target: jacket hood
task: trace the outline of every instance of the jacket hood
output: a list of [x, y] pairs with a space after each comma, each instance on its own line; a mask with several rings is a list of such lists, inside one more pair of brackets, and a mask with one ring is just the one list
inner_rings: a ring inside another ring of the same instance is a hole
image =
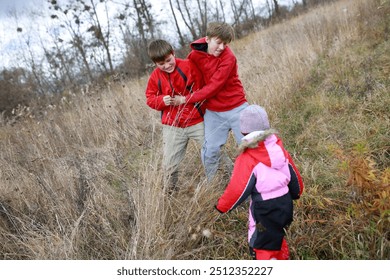
[[191, 49], [199, 51], [202, 51], [207, 52], [208, 45], [206, 41], [206, 36], [195, 41], [190, 44]]
[[271, 168], [276, 169], [280, 169], [285, 166], [288, 162], [282, 142], [276, 135], [276, 131], [272, 129], [264, 131], [255, 131], [243, 137], [239, 150], [247, 154], [252, 157], [254, 161], [260, 162]]

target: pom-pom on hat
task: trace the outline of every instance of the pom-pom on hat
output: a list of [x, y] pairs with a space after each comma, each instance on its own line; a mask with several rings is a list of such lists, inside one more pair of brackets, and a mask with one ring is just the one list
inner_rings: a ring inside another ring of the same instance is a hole
[[246, 134], [250, 133], [254, 131], [264, 131], [270, 129], [269, 120], [268, 121], [268, 116], [264, 108], [258, 105], [250, 105], [244, 109], [240, 114], [240, 127], [241, 133]]

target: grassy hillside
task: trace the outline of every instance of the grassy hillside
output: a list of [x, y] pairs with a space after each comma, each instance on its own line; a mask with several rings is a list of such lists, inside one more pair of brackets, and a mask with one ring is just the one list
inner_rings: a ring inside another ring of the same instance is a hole
[[[25, 107], [15, 111], [15, 123], [0, 122], [0, 250], [2, 259], [248, 259], [246, 238], [247, 204], [226, 215], [220, 215], [213, 208], [228, 179], [222, 170], [213, 184], [206, 184], [199, 156], [199, 147], [191, 142], [180, 177], [181, 190], [170, 198], [162, 194], [161, 149], [161, 130], [158, 113], [146, 107], [144, 93], [147, 77], [143, 79], [119, 82], [107, 81], [105, 87], [88, 86], [81, 92], [67, 93], [58, 105], [47, 106], [45, 118], [38, 118]], [[386, 0], [340, 0], [236, 41], [231, 46], [238, 58], [240, 75], [250, 101], [266, 107], [273, 127], [277, 128], [302, 173], [306, 188], [303, 197], [295, 203], [295, 219], [287, 234], [292, 259], [389, 259], [390, 161], [390, 42], [390, 2]], [[233, 158], [236, 148], [232, 137], [225, 148]]]

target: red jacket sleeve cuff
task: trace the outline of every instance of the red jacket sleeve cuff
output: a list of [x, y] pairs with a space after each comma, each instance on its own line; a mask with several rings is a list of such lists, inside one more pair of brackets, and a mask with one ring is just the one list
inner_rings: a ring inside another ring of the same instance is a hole
[[226, 213], [218, 209], [217, 205], [215, 205], [215, 209], [222, 214]]

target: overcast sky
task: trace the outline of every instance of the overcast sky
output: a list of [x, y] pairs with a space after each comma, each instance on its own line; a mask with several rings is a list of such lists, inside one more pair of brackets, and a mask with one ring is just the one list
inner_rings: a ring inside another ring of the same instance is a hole
[[[47, 0], [0, 0], [0, 20], [6, 16], [9, 11], [11, 11], [15, 10], [19, 12], [26, 11], [30, 9], [31, 9], [31, 7], [39, 8], [44, 6], [48, 6], [46, 4]], [[279, 0], [280, 5], [288, 5], [294, 2], [291, 0]], [[253, 3], [257, 6], [258, 3], [263, 3], [267, 1], [268, 0], [254, 0]], [[150, 2], [155, 5], [155, 4], [163, 2], [164, 1], [158, 0], [151, 0]], [[59, 2], [63, 2], [68, 0], [58, 0]], [[295, 2], [301, 2], [300, 0], [298, 1]]]
[[0, 0], [0, 17], [1, 19], [5, 18], [10, 11], [15, 11], [21, 12], [24, 10], [30, 10], [32, 6], [38, 7], [43, 6], [44, 2], [46, 2], [46, 0]]
[[[31, 34], [32, 40], [40, 37], [45, 37], [47, 26], [51, 21], [41, 20], [49, 17], [38, 17], [37, 14], [42, 14], [49, 13], [49, 3], [45, 0], [0, 0], [0, 71], [3, 66], [12, 66], [12, 62], [18, 54], [17, 50], [20, 43], [21, 38], [27, 34]], [[168, 0], [150, 0], [155, 16], [167, 20], [169, 24], [165, 31], [169, 31], [170, 27], [173, 27], [173, 23], [168, 2]], [[295, 2], [301, 2], [301, 0], [279, 0], [280, 5], [290, 5]], [[264, 3], [268, 0], [253, 0], [254, 5], [258, 7], [264, 7]], [[23, 33], [16, 32], [17, 27], [23, 27]], [[60, 3], [63, 2], [67, 2], [70, 0], [56, 0]], [[225, 0], [228, 4], [231, 0]], [[35, 16], [31, 15], [35, 10]], [[115, 0], [115, 2], [119, 2], [122, 0]], [[165, 17], [169, 14], [169, 18]], [[214, 0], [209, 0], [214, 3]]]

